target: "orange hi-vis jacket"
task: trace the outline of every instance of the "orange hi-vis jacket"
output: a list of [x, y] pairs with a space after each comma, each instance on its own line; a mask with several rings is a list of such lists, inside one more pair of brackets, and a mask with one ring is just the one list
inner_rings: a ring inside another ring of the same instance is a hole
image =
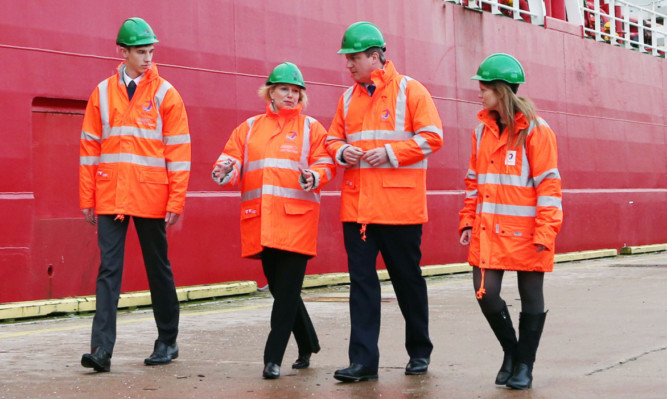
[[[422, 224], [428, 221], [426, 198], [426, 188], [427, 156], [439, 149], [443, 142], [442, 124], [433, 100], [425, 87], [417, 81], [399, 74], [391, 62], [387, 61], [384, 68], [373, 71], [371, 78], [376, 87], [372, 98], [365, 87], [358, 83], [348, 89], [341, 97], [327, 139], [327, 149], [338, 165], [346, 167], [342, 183], [341, 220], [345, 222], [404, 225], [409, 224]], [[365, 151], [384, 146], [389, 156], [389, 162], [374, 168], [363, 160], [351, 168], [344, 160], [342, 153], [351, 144]]]
[[150, 218], [164, 218], [167, 212], [179, 214], [183, 211], [190, 171], [191, 157], [191, 146], [186, 111], [180, 95], [171, 84], [159, 76], [155, 65], [145, 73], [130, 102], [123, 78], [125, 64], [121, 63], [116, 74], [100, 83], [89, 98], [84, 118], [80, 146], [80, 177], [79, 192], [81, 209], [94, 208], [97, 214], [109, 214], [126, 215]]
[[[471, 265], [486, 269], [549, 272], [553, 270], [555, 246], [555, 238], [561, 227], [563, 218], [562, 205], [561, 182], [557, 164], [557, 148], [555, 135], [545, 121], [538, 117], [530, 123], [522, 113], [515, 114], [515, 129], [517, 133], [526, 128], [528, 132], [525, 143], [521, 149], [507, 144], [509, 134], [506, 128], [500, 136], [495, 119], [484, 109], [477, 114], [482, 123], [474, 130], [472, 137], [472, 150], [468, 171], [465, 179], [466, 195], [464, 208], [460, 211], [459, 231], [472, 226], [472, 232], [468, 260]], [[544, 245], [547, 249], [537, 253], [536, 244]]]
[[[276, 115], [268, 104], [266, 113], [249, 118], [234, 130], [216, 164], [232, 160], [236, 162], [233, 169], [220, 181], [213, 179], [220, 185], [241, 183], [241, 221], [242, 257], [257, 257], [265, 247], [279, 249], [314, 256], [316, 252], [320, 206], [320, 188], [335, 177], [335, 165], [325, 149], [326, 131], [322, 125], [313, 118], [301, 114], [301, 104], [293, 109], [282, 108]], [[314, 180], [313, 191], [304, 191], [300, 178], [302, 169], [313, 173]]]

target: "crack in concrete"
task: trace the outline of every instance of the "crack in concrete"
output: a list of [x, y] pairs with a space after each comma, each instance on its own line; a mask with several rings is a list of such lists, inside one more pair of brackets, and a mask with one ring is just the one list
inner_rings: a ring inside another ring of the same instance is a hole
[[622, 365], [629, 362], [637, 360], [642, 357], [649, 354], [665, 350], [667, 350], [667, 346], [655, 349], [654, 349], [629, 358], [618, 362], [614, 364], [607, 367], [595, 370], [586, 374], [586, 376], [590, 376], [597, 373], [603, 372]]

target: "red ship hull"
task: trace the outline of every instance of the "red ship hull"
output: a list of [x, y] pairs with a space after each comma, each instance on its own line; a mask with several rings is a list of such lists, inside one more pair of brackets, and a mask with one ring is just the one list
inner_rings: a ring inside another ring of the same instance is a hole
[[[557, 241], [557, 252], [564, 252], [667, 242], [667, 116], [667, 93], [664, 89], [667, 72], [666, 60], [582, 38], [578, 27], [548, 19], [546, 28], [437, 1], [406, 2], [393, 0], [355, 2], [290, 0], [281, 2], [204, 0], [192, 2], [169, 0], [157, 2], [6, 2], [0, 21], [0, 56], [4, 66], [0, 83], [0, 124], [2, 128], [0, 171], [0, 302], [7, 302], [94, 294], [99, 258], [95, 228], [85, 223], [78, 205], [78, 149], [82, 115], [88, 97], [96, 84], [113, 73], [120, 60], [113, 41], [120, 23], [129, 16], [141, 16], [151, 24], [159, 39], [155, 59], [162, 75], [180, 91], [189, 113], [193, 152], [192, 173], [184, 215], [169, 231], [170, 257], [178, 286], [241, 280], [265, 281], [258, 261], [240, 259], [239, 214], [240, 196], [237, 188], [219, 188], [210, 180], [210, 169], [235, 125], [265, 108], [255, 92], [273, 66], [286, 60], [297, 64], [305, 76], [311, 105], [305, 112], [329, 126], [340, 94], [352, 83], [338, 49], [344, 29], [355, 20], [372, 20], [385, 32], [389, 57], [401, 72], [423, 82], [434, 97], [444, 123], [445, 146], [429, 159], [428, 198], [430, 221], [424, 228], [422, 265], [465, 261], [467, 249], [458, 244], [457, 221], [463, 198], [463, 182], [479, 105], [477, 83], [469, 79], [482, 59], [492, 52], [508, 52], [523, 63], [528, 81], [521, 93], [533, 100], [558, 137], [565, 223]], [[308, 274], [347, 271], [339, 216], [340, 175], [323, 193], [317, 258], [309, 262]], [[130, 230], [122, 291], [148, 289], [137, 240]]]

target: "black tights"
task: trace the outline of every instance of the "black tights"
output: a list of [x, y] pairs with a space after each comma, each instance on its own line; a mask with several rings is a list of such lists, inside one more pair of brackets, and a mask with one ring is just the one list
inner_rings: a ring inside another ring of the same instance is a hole
[[[517, 271], [519, 293], [521, 300], [521, 311], [525, 313], [534, 314], [540, 314], [544, 312], [543, 280], [544, 276], [544, 272], [527, 272]], [[503, 309], [505, 302], [500, 296], [501, 287], [504, 270], [485, 269], [484, 286], [486, 292], [478, 302], [483, 313], [486, 315], [497, 313]], [[477, 267], [473, 267], [473, 281], [475, 292], [479, 289], [482, 276], [481, 269]]]

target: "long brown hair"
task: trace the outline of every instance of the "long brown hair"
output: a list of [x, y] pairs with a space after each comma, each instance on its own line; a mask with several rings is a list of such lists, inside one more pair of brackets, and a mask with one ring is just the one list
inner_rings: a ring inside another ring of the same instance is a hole
[[[527, 129], [523, 129], [517, 134], [515, 134], [515, 113], [520, 112], [525, 116], [529, 123], [536, 120], [536, 113], [534, 104], [529, 98], [520, 97], [515, 94], [516, 84], [514, 88], [509, 84], [500, 80], [496, 80], [488, 82], [482, 82], [483, 85], [488, 87], [494, 91], [498, 96], [500, 112], [499, 119], [506, 124], [509, 135], [507, 145], [511, 147], [511, 142], [514, 141], [513, 147], [517, 148], [522, 147], [525, 143], [526, 137], [528, 133]], [[498, 114], [495, 110], [490, 112]]]

